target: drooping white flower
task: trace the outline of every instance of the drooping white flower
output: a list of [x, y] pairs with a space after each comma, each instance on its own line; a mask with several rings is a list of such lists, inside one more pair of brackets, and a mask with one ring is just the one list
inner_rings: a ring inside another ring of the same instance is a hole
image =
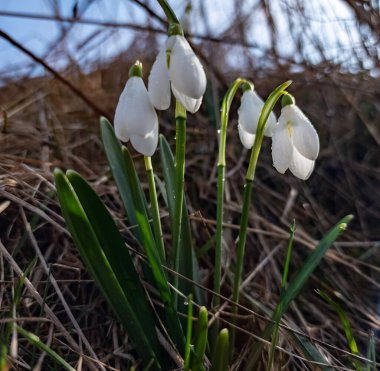
[[207, 79], [203, 67], [187, 41], [182, 35], [174, 35], [169, 37], [166, 43], [165, 49], [161, 50], [156, 59], [152, 67], [148, 82], [148, 89], [149, 95], [153, 104], [157, 109], [162, 110], [167, 109], [170, 105], [171, 96], [170, 85], [174, 95], [189, 112], [194, 113], [198, 110], [201, 104], [204, 92], [205, 94]]
[[[140, 75], [130, 71], [130, 76], [120, 97], [116, 108], [114, 122], [116, 136], [123, 142], [130, 140], [135, 150], [146, 156], [152, 156], [157, 148], [158, 140], [158, 119], [154, 108], [151, 102], [146, 88], [141, 76], [142, 76], [142, 71]], [[131, 68], [132, 70], [136, 65]]]
[[277, 171], [283, 174], [288, 169], [298, 178], [305, 180], [309, 178], [314, 168], [315, 162], [319, 152], [319, 139], [318, 134], [309, 120], [298, 107], [294, 103], [283, 106], [279, 120], [278, 126], [272, 137], [272, 152], [273, 164]]
[[[261, 111], [264, 105], [264, 102], [253, 89], [253, 84], [251, 88], [247, 88], [242, 95], [241, 102], [238, 112], [238, 126], [239, 136], [243, 146], [248, 149], [252, 148], [254, 143]], [[267, 121], [264, 135], [270, 137], [273, 135], [276, 127], [276, 118], [273, 112], [271, 112]]]

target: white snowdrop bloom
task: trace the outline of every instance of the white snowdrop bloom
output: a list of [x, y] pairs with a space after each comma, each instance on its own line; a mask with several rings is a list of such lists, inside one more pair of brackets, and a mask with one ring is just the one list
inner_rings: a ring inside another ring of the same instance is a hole
[[[240, 106], [238, 110], [238, 128], [240, 139], [244, 147], [251, 149], [254, 143], [258, 124], [261, 111], [264, 105], [264, 102], [253, 89], [253, 88], [245, 90], [242, 96]], [[273, 112], [271, 112], [267, 121], [264, 135], [270, 137], [272, 136], [277, 125], [275, 116]]]
[[295, 104], [290, 104], [283, 107], [279, 119], [278, 126], [272, 137], [272, 151], [273, 165], [277, 171], [283, 174], [288, 169], [298, 178], [305, 180], [309, 178], [314, 168], [315, 161], [319, 152], [319, 139], [318, 134], [309, 120]]
[[198, 110], [201, 104], [206, 88], [207, 79], [203, 68], [199, 60], [184, 37], [179, 35], [175, 35], [168, 38], [165, 49], [158, 54], [151, 71], [148, 82], [148, 90], [150, 98], [153, 104], [157, 109], [162, 110], [167, 109], [170, 105], [170, 86], [175, 96], [186, 109], [189, 112], [194, 113]]
[[120, 140], [125, 142], [130, 140], [135, 150], [146, 156], [152, 156], [157, 148], [158, 140], [158, 120], [157, 115], [149, 97], [147, 90], [141, 77], [133, 75], [128, 80], [117, 104], [114, 121], [115, 131], [116, 135]]

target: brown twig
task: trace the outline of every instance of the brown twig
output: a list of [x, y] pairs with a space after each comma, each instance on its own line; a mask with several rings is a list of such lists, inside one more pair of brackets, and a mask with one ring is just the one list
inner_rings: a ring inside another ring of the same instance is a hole
[[31, 58], [36, 62], [41, 65], [47, 70], [58, 80], [68, 87], [71, 91], [83, 100], [88, 106], [92, 108], [95, 113], [106, 118], [111, 121], [111, 115], [99, 107], [79, 89], [75, 86], [58, 72], [50, 66], [43, 60], [37, 56], [32, 52], [28, 49], [27, 49], [8, 34], [0, 29], [0, 36], [7, 41]]

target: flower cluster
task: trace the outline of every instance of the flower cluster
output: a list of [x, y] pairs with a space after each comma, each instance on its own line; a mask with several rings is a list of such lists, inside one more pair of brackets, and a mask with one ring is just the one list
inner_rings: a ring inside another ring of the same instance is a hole
[[[318, 134], [309, 120], [298, 107], [295, 103], [294, 98], [288, 94], [283, 97], [281, 114], [277, 122], [274, 114], [271, 111], [265, 130], [265, 135], [272, 138], [272, 152], [273, 166], [283, 175], [288, 168], [297, 178], [304, 180], [309, 178], [314, 168], [315, 162], [319, 152], [319, 139]], [[260, 114], [264, 104], [263, 100], [257, 95], [252, 86], [244, 91], [238, 113], [238, 129], [240, 138], [243, 145], [249, 149], [253, 146], [259, 120]]]
[[[123, 142], [130, 140], [133, 147], [139, 152], [146, 156], [152, 156], [158, 145], [158, 119], [155, 109], [164, 110], [169, 108], [171, 101], [171, 92], [188, 112], [195, 113], [200, 107], [207, 83], [205, 72], [200, 62], [186, 39], [174, 25], [174, 33], [170, 33], [164, 47], [157, 56], [149, 76], [147, 89], [143, 81], [141, 63], [137, 62], [130, 70], [129, 78], [121, 95], [116, 109], [114, 122], [116, 135]], [[318, 135], [309, 120], [296, 105], [293, 97], [286, 93], [282, 101], [282, 110], [279, 119], [271, 111], [266, 125], [264, 135], [272, 138], [272, 155], [274, 167], [282, 174], [288, 169], [297, 177], [304, 180], [308, 179], [314, 168], [315, 161], [319, 152], [319, 140]], [[264, 103], [251, 84], [246, 83], [243, 88], [244, 92], [241, 99], [241, 103], [238, 113], [238, 132], [243, 146], [249, 149], [254, 145], [260, 116]]]
[[172, 91], [175, 97], [187, 111], [194, 113], [199, 110], [206, 87], [206, 77], [203, 67], [187, 41], [182, 35], [172, 35], [167, 40], [165, 47], [158, 55], [150, 73], [147, 90], [142, 79], [142, 67], [140, 62], [136, 62], [130, 71], [128, 80], [117, 105], [114, 120], [116, 136], [123, 142], [130, 140], [135, 150], [146, 156], [152, 156], [156, 149], [158, 142], [158, 121], [155, 109], [162, 110], [169, 109]]

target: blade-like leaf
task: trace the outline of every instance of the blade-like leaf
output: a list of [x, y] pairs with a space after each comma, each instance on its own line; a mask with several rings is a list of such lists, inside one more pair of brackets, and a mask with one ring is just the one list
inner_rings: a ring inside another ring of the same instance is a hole
[[189, 368], [193, 371], [204, 371], [205, 369], [203, 365], [203, 360], [205, 353], [207, 344], [208, 330], [208, 312], [206, 307], [201, 307], [199, 311], [198, 321], [195, 332], [194, 341], [193, 340], [194, 346], [194, 353], [192, 356], [191, 367]]
[[[179, 266], [179, 273], [184, 276], [200, 284], [200, 277], [198, 264], [193, 247], [190, 223], [188, 216], [188, 211], [185, 198], [184, 200], [181, 227], [181, 244], [179, 252], [180, 265]], [[170, 218], [172, 227], [174, 225], [175, 205], [175, 174], [174, 157], [165, 136], [160, 135], [160, 154], [166, 190], [166, 195]], [[204, 300], [203, 296], [198, 287], [193, 285], [187, 281], [179, 279], [179, 289], [185, 296], [193, 292], [198, 303], [202, 304]], [[180, 309], [184, 309], [181, 304]]]
[[[336, 302], [325, 292], [321, 290], [317, 290], [318, 295], [320, 295], [325, 301], [331, 305], [338, 315], [340, 319], [344, 329], [349, 348], [353, 354], [359, 355], [359, 352], [357, 344], [353, 334], [351, 326], [347, 315], [343, 308]], [[358, 359], [353, 359], [354, 365], [357, 371], [362, 371], [362, 366]]]
[[229, 333], [227, 329], [222, 329], [217, 337], [216, 342], [215, 348], [213, 354], [211, 371], [228, 371], [229, 347]]
[[193, 319], [193, 303], [192, 298], [194, 297], [190, 294], [188, 297], [188, 301], [187, 303], [188, 307], [187, 320], [186, 343], [185, 345], [184, 366], [184, 371], [189, 371], [190, 361], [190, 357], [192, 348], [191, 341], [192, 337]]
[[128, 301], [105, 255], [94, 230], [72, 186], [67, 178], [61, 170], [55, 170], [54, 175], [57, 192], [63, 215], [75, 244], [79, 251], [81, 256], [94, 279], [129, 334], [144, 362], [148, 364], [152, 358], [156, 360], [155, 365], [156, 369], [161, 369], [155, 353], [151, 344], [151, 334], [145, 332], [140, 323], [138, 315]]
[[[128, 173], [121, 148], [121, 144], [115, 135], [114, 130], [106, 118], [102, 117], [100, 120], [100, 125], [101, 135], [105, 152], [117, 187], [123, 202], [130, 225], [135, 227], [132, 230], [137, 239], [142, 243], [141, 232], [136, 219], [134, 210], [135, 210], [134, 200], [130, 186], [128, 175]], [[143, 200], [146, 210], [146, 205], [147, 203], [141, 187], [139, 191]]]
[[151, 333], [149, 337], [152, 347], [157, 354], [159, 351], [159, 343], [156, 335], [152, 330], [155, 326], [154, 315], [152, 310], [149, 305], [139, 277], [136, 271], [131, 258], [121, 235], [111, 216], [106, 208], [95, 192], [79, 174], [73, 171], [67, 171], [67, 177], [73, 188], [95, 233], [101, 247], [127, 299], [135, 312], [138, 316], [140, 323], [146, 334]]
[[[290, 339], [294, 345], [304, 357], [310, 361], [315, 363], [323, 371], [333, 371], [333, 368], [331, 366], [327, 366], [328, 361], [310, 341], [308, 338], [289, 331], [288, 335]], [[325, 364], [326, 366], [322, 366]]]
[[[263, 334], [260, 337], [268, 341], [273, 332], [274, 323], [279, 322], [292, 301], [299, 293], [319, 263], [330, 246], [334, 243], [337, 238], [346, 228], [348, 223], [352, 220], [353, 216], [349, 215], [345, 217], [327, 233], [307, 259], [294, 278], [289, 284], [287, 290], [283, 291], [282, 295], [280, 296], [280, 300], [272, 317], [272, 322], [268, 323], [264, 330]], [[252, 370], [256, 369], [256, 363], [264, 347], [264, 342], [257, 343], [251, 356], [248, 362], [247, 370]]]
[[58, 354], [52, 349], [40, 340], [40, 338], [34, 334], [25, 330], [22, 327], [18, 326], [16, 328], [18, 333], [25, 338], [33, 345], [42, 351], [49, 355], [50, 359], [51, 358], [64, 369], [71, 371], [75, 371], [75, 369], [69, 364]]
[[133, 199], [134, 200], [136, 221], [140, 227], [141, 232], [142, 243], [150, 265], [151, 272], [154, 278], [156, 288], [160, 291], [160, 296], [165, 308], [167, 328], [175, 344], [179, 347], [180, 351], [184, 351], [185, 342], [184, 337], [176, 308], [174, 308], [173, 299], [169, 287], [165, 273], [161, 264], [159, 256], [147, 215], [146, 216], [144, 202], [140, 190], [140, 182], [134, 168], [133, 161], [127, 148], [123, 147], [122, 150]]
[[283, 304], [281, 316], [287, 309], [291, 302], [298, 294], [309, 278], [312, 273], [319, 264], [326, 252], [331, 246], [342, 232], [346, 229], [348, 223], [352, 220], [353, 216], [349, 215], [340, 220], [340, 222], [331, 230], [329, 231], [319, 243], [315, 249], [309, 256], [297, 274], [289, 284], [284, 296], [281, 300]]
[[131, 223], [138, 226], [136, 236], [143, 247], [149, 261], [150, 267], [149, 275], [153, 275], [153, 283], [159, 291], [161, 298], [164, 303], [168, 330], [174, 342], [183, 350], [184, 348], [184, 338], [177, 312], [172, 304], [172, 297], [165, 274], [162, 267], [154, 239], [147, 211], [147, 202], [135, 169], [133, 161], [127, 148], [121, 146], [110, 123], [104, 118], [102, 118], [100, 124], [103, 143], [110, 166], [117, 186], [124, 203], [128, 217]]

